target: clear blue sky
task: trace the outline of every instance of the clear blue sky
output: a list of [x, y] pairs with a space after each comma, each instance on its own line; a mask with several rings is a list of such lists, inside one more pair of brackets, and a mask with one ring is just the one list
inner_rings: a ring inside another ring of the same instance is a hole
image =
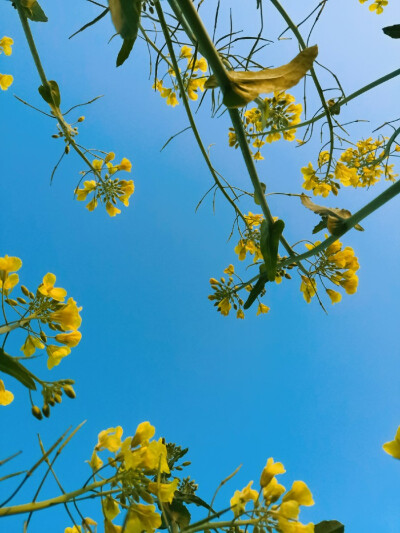
[[[37, 89], [39, 80], [11, 2], [0, 2], [0, 34], [14, 37], [13, 56], [0, 58], [0, 72], [14, 74], [14, 85], [0, 96], [2, 172], [1, 253], [22, 258], [21, 282], [35, 289], [46, 272], [56, 273], [58, 283], [83, 306], [82, 342], [48, 377], [74, 377], [78, 398], [56, 407], [49, 420], [38, 422], [30, 414], [27, 392], [10, 378], [5, 381], [16, 397], [12, 405], [1, 409], [0, 459], [22, 448], [25, 453], [3, 472], [29, 467], [38, 457], [37, 431], [48, 446], [69, 426], [88, 421], [60, 458], [56, 470], [68, 491], [74, 488], [90, 474], [84, 460], [89, 459], [100, 429], [122, 424], [126, 435], [132, 435], [139, 421], [150, 420], [165, 439], [190, 447], [190, 473], [200, 485], [199, 496], [209, 499], [219, 482], [243, 462], [242, 470], [221, 495], [220, 508], [225, 506], [232, 493], [258, 477], [268, 456], [283, 462], [288, 473], [281, 480], [288, 487], [295, 478], [307, 481], [317, 505], [302, 512], [304, 520], [340, 519], [349, 533], [370, 532], [397, 533], [400, 528], [400, 463], [382, 452], [382, 443], [392, 438], [400, 421], [398, 323], [399, 265], [398, 198], [365, 221], [365, 232], [346, 235], [342, 241], [354, 248], [361, 264], [358, 291], [324, 314], [315, 301], [308, 306], [301, 297], [298, 278], [268, 290], [269, 315], [257, 317], [253, 308], [243, 321], [219, 316], [207, 299], [210, 276], [219, 277], [228, 263], [237, 263], [233, 248], [237, 237], [227, 244], [233, 213], [218, 195], [215, 216], [209, 198], [195, 214], [196, 204], [212, 182], [190, 131], [180, 136], [160, 153], [165, 140], [188, 125], [182, 105], [172, 110], [151, 88], [146, 47], [139, 41], [127, 63], [117, 70], [114, 66], [120, 38], [106, 44], [114, 32], [109, 18], [70, 41], [66, 38], [100, 11], [89, 3], [42, 2], [51, 22], [32, 26], [48, 77], [58, 81], [65, 109], [103, 93], [105, 97], [83, 111], [87, 119], [80, 127], [80, 143], [130, 158], [136, 189], [129, 208], [111, 220], [99, 207], [93, 214], [72, 197], [82, 165], [75, 155], [67, 156], [49, 187], [50, 173], [62, 150], [62, 141], [50, 138], [55, 131], [52, 121], [19, 103], [13, 94], [43, 108]], [[400, 6], [393, 0], [383, 15], [375, 16], [356, 0], [330, 1], [311, 42], [320, 46], [320, 61], [337, 73], [347, 94], [398, 67], [399, 42], [384, 36], [380, 27], [400, 22]], [[315, 159], [320, 145], [317, 132], [312, 143], [301, 149], [283, 142], [273, 144], [258, 168], [270, 191], [301, 192], [300, 167]], [[341, 120], [365, 119], [371, 121], [349, 127], [354, 139], [369, 136], [373, 129], [399, 116], [399, 79], [366, 95], [342, 113]], [[207, 101], [198, 115], [199, 128], [217, 169], [235, 185], [250, 188], [240, 154], [227, 147], [228, 118], [210, 119]], [[290, 243], [311, 235], [316, 216], [305, 212], [296, 199], [275, 197], [270, 208], [285, 220]], [[283, 64], [297, 52], [295, 41], [276, 42], [284, 26], [266, 1], [265, 35], [276, 41], [263, 51], [265, 66]], [[338, 200], [327, 199], [325, 203], [356, 210], [388, 186], [384, 182], [367, 191], [343, 190]], [[51, 531], [62, 532], [70, 523], [62, 508], [32, 517], [31, 533], [43, 531], [43, 520], [51, 522]], [[238, 30], [242, 21], [257, 32], [251, 13], [240, 11], [241, 2], [234, 1], [234, 22]], [[304, 3], [293, 7], [288, 0], [285, 5], [296, 21], [304, 16]], [[0, 531], [21, 531], [20, 517], [1, 524]], [[7, 351], [16, 355], [24, 339], [15, 335], [7, 344]], [[44, 358], [31, 362], [33, 370], [46, 375]], [[202, 8], [210, 17], [217, 2], [208, 0]], [[58, 493], [51, 481], [40, 498]], [[13, 485], [0, 484], [0, 495], [7, 494]], [[34, 481], [24, 496], [31, 498], [36, 486]], [[90, 503], [83, 514], [96, 516]], [[251, 202], [243, 204], [243, 211], [255, 210]], [[301, 99], [301, 86], [291, 91]], [[323, 73], [326, 88], [333, 85]], [[310, 97], [309, 110], [318, 104]]]

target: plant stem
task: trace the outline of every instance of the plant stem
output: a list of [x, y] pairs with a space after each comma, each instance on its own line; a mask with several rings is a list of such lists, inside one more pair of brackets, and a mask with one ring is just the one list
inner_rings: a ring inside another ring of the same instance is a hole
[[17, 321], [13, 322], [0, 326], [0, 334], [4, 334], [16, 329], [20, 327], [23, 327], [28, 323], [34, 318], [35, 318], [35, 315], [31, 315], [31, 316], [21, 319]]

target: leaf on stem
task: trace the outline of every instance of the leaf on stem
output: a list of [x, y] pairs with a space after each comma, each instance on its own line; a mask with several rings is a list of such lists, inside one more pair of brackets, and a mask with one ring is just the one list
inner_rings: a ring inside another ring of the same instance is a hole
[[113, 24], [117, 32], [120, 34], [124, 41], [117, 58], [117, 66], [121, 66], [129, 56], [137, 37], [140, 24], [140, 20], [142, 4], [142, 0], [109, 0], [109, 7]]
[[[223, 102], [229, 108], [238, 108], [244, 106], [256, 98], [261, 94], [266, 93], [285, 91], [294, 86], [301, 80], [312, 67], [315, 60], [318, 54], [318, 46], [316, 45], [305, 49], [298, 54], [290, 63], [276, 68], [268, 68], [257, 72], [243, 71], [227, 71], [226, 74], [230, 81], [230, 88], [225, 92]], [[214, 88], [218, 86], [218, 82], [214, 74], [208, 78], [205, 84], [205, 88]]]
[[382, 31], [391, 38], [398, 39], [400, 38], [400, 24], [395, 24], [397, 25], [388, 26], [383, 28]]
[[27, 0], [23, 0], [21, 3], [24, 9], [25, 15], [31, 20], [37, 22], [47, 22], [48, 19], [43, 10], [37, 1]]
[[[352, 216], [351, 212], [346, 209], [334, 208], [330, 208], [318, 205], [311, 201], [307, 195], [303, 194], [299, 197], [303, 205], [315, 213], [321, 216], [322, 220], [314, 229], [312, 233], [316, 233], [326, 227], [331, 235], [335, 235], [340, 234], [343, 228], [345, 220], [346, 219]], [[364, 228], [358, 224], [353, 227], [359, 231], [364, 231]]]
[[38, 90], [43, 99], [51, 106], [59, 107], [61, 102], [60, 91], [57, 82], [53, 80], [49, 80], [47, 86], [43, 85], [39, 86]]
[[[247, 300], [244, 304], [243, 306], [244, 310], [248, 310], [260, 294], [264, 289], [265, 285], [268, 281], [267, 276], [266, 278], [265, 274], [260, 274], [260, 277], [250, 292]], [[261, 273], [261, 268], [260, 271]]]
[[342, 525], [339, 521], [333, 520], [329, 520], [331, 521], [323, 521], [317, 524], [315, 524], [314, 528], [314, 532], [317, 533], [343, 533], [345, 532], [345, 528], [343, 524]]
[[279, 219], [269, 224], [264, 220], [261, 225], [260, 232], [261, 232], [260, 239], [260, 248], [264, 259], [266, 276], [269, 281], [274, 281], [276, 276], [276, 270], [278, 258], [278, 253], [279, 241], [285, 226], [284, 221]]
[[36, 386], [31, 373], [20, 363], [16, 359], [5, 353], [0, 347], [0, 371], [13, 377], [19, 381], [24, 386], [31, 390], [36, 390]]

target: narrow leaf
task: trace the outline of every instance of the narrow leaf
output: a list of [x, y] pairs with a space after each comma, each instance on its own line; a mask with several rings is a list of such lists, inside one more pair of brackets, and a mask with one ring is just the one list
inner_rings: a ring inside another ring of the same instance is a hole
[[13, 377], [19, 381], [24, 386], [31, 390], [36, 390], [36, 386], [34, 381], [32, 378], [33, 375], [18, 361], [6, 353], [0, 347], [0, 371]]
[[131, 39], [125, 39], [118, 54], [116, 64], [117, 67], [122, 65], [129, 56], [132, 49], [135, 41]]
[[268, 280], [266, 276], [264, 275], [259, 278], [254, 286], [251, 291], [246, 302], [244, 303], [243, 307], [245, 310], [251, 307], [251, 306], [260, 294], [264, 288]]
[[[266, 69], [257, 72], [243, 71], [227, 71], [226, 73], [231, 83], [230, 88], [225, 93], [223, 103], [230, 108], [236, 108], [244, 106], [259, 96], [260, 94], [284, 91], [296, 85], [306, 74], [311, 69], [318, 54], [318, 47], [315, 45], [302, 51], [289, 63], [278, 68]], [[214, 88], [218, 86], [217, 78], [213, 75], [205, 82], [205, 88]]]
[[315, 234], [322, 230], [327, 228], [327, 221], [326, 219], [322, 219], [314, 228], [312, 232], [314, 234]]
[[398, 39], [400, 38], [400, 24], [395, 24], [397, 25], [388, 26], [383, 28], [382, 31], [391, 38]]
[[140, 20], [142, 5], [142, 0], [109, 0], [109, 7], [113, 23], [116, 30], [121, 36], [123, 38], [124, 42], [118, 55], [117, 62], [117, 66], [121, 65], [126, 60], [130, 53], [136, 40], [140, 24]]
[[261, 225], [261, 229], [260, 246], [266, 268], [266, 276], [269, 281], [273, 281], [275, 280], [278, 255], [279, 240], [285, 226], [283, 220], [278, 220], [269, 225], [264, 219]]

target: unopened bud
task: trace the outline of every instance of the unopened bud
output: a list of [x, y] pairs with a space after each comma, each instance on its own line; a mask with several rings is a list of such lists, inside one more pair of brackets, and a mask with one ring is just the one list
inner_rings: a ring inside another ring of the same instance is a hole
[[38, 406], [34, 405], [33, 407], [32, 405], [32, 412], [33, 416], [37, 418], [38, 420], [42, 420], [43, 417], [40, 408]]
[[53, 398], [49, 398], [48, 401], [49, 405], [52, 407], [56, 406], [55, 405], [55, 400]]
[[83, 122], [85, 120], [85, 116], [82, 116], [78, 118], [77, 122]]
[[288, 279], [292, 279], [291, 275], [290, 274], [286, 272], [284, 275], [285, 278]]
[[20, 297], [17, 297], [17, 301], [22, 304], [26, 304], [27, 303], [26, 300]]
[[76, 398], [76, 394], [72, 386], [68, 385], [65, 385], [63, 388], [64, 392], [68, 398], [74, 399]]
[[184, 467], [188, 467], [187, 466], [191, 465], [191, 461], [186, 461], [182, 463], [183, 468]]
[[55, 330], [57, 330], [56, 326], [52, 323], [49, 323], [48, 325], [50, 329], [54, 331]]
[[57, 393], [55, 393], [53, 397], [55, 402], [59, 404], [63, 401], [62, 400], [61, 394]]
[[22, 285], [21, 286], [20, 288], [22, 292], [26, 297], [30, 297], [30, 293], [27, 287], [26, 287]]
[[66, 145], [65, 148], [65, 154], [69, 154], [70, 150], [70, 146], [68, 145]]
[[53, 133], [52, 138], [58, 138], [61, 136], [58, 134], [54, 134]]
[[49, 418], [50, 414], [50, 407], [47, 403], [43, 405], [42, 410], [43, 415], [47, 418]]
[[30, 299], [34, 299], [35, 297], [35, 295], [31, 292], [29, 292], [29, 297]]
[[18, 305], [17, 301], [16, 301], [12, 299], [5, 299], [5, 302], [8, 304], [12, 306], [16, 306]]
[[47, 342], [47, 338], [46, 334], [42, 331], [40, 333], [41, 340], [45, 343]]

